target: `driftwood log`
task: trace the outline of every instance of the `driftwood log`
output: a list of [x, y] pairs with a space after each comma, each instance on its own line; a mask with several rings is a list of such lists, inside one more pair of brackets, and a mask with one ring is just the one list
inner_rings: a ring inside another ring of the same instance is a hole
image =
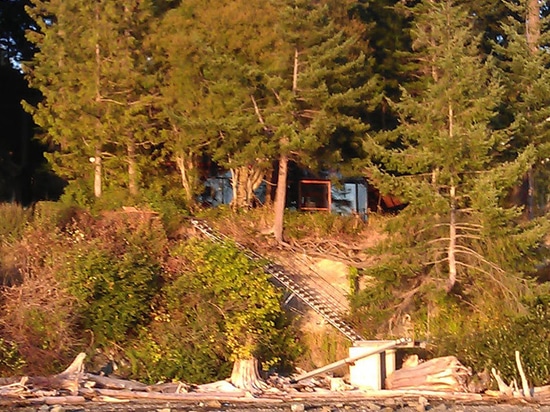
[[466, 392], [468, 378], [471, 374], [469, 370], [460, 363], [456, 357], [452, 356], [448, 356], [433, 359], [410, 366], [406, 364], [402, 368], [395, 371], [386, 378], [386, 389], [408, 389], [438, 391]]
[[49, 390], [56, 390], [63, 389], [68, 391], [72, 395], [77, 395], [80, 385], [84, 378], [84, 360], [86, 356], [84, 353], [80, 353], [66, 370], [58, 374], [50, 376], [39, 376], [26, 378], [25, 385], [30, 385], [36, 389]]
[[[253, 402], [266, 405], [284, 402], [304, 402], [309, 400], [334, 402], [394, 399], [408, 400], [429, 399], [468, 402], [492, 402], [496, 399], [504, 401], [519, 397], [523, 401], [530, 397], [529, 402], [550, 405], [550, 386], [528, 388], [527, 377], [522, 377], [522, 390], [518, 390], [516, 382], [506, 386], [496, 371], [492, 371], [499, 384], [499, 391], [486, 391], [482, 393], [466, 393], [466, 382], [470, 372], [453, 357], [436, 358], [422, 363], [408, 363], [387, 378], [387, 390], [364, 392], [345, 383], [342, 378], [330, 378], [330, 385], [323, 384], [326, 380], [308, 379], [307, 383], [293, 384], [291, 378], [280, 377], [261, 380], [257, 371], [257, 363], [251, 359], [236, 366], [234, 370], [234, 382], [229, 379], [202, 385], [190, 385], [179, 382], [162, 383], [153, 385], [111, 377], [84, 373], [83, 362], [85, 355], [81, 353], [66, 370], [57, 375], [40, 377], [4, 378], [0, 384], [0, 407], [65, 404], [82, 404], [92, 402], [122, 402], [141, 401], [212, 402], [213, 406], [225, 401], [249, 403]], [[247, 388], [236, 388], [235, 383], [240, 384]], [[519, 353], [515, 356], [519, 364]]]

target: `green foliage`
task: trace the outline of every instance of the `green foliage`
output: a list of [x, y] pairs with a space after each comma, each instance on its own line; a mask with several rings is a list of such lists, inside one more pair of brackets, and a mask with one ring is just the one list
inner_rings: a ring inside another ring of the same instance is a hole
[[196, 383], [197, 384], [206, 383], [227, 378], [231, 374], [232, 363], [228, 361], [227, 353], [208, 335], [214, 325], [204, 325], [208, 331], [200, 330], [182, 321], [175, 312], [174, 316], [163, 320], [158, 319], [150, 325], [148, 329], [141, 329], [137, 339], [128, 343], [125, 353], [130, 362], [129, 376], [144, 382], [153, 383], [172, 380]]
[[35, 230], [41, 229], [55, 231], [66, 227], [71, 224], [74, 218], [81, 214], [83, 209], [79, 206], [71, 203], [42, 201], [35, 204], [32, 216], [32, 225]]
[[10, 243], [19, 239], [20, 239], [29, 218], [29, 212], [19, 205], [11, 203], [0, 203], [0, 242], [6, 242]]
[[515, 359], [515, 351], [519, 351], [523, 367], [530, 384], [536, 386], [548, 385], [550, 381], [550, 297], [546, 295], [539, 297], [529, 304], [528, 313], [510, 320], [502, 319], [495, 321], [487, 322], [482, 329], [475, 328], [470, 323], [468, 329], [453, 332], [446, 336], [442, 335], [438, 338], [439, 354], [444, 349], [446, 353], [456, 354], [464, 363], [477, 371], [494, 368], [500, 371], [504, 379], [508, 382], [515, 378], [518, 383], [520, 378]]
[[189, 208], [190, 206], [184, 198], [179, 188], [170, 189], [166, 187], [154, 187], [149, 190], [143, 192], [141, 196], [142, 201], [146, 206], [159, 214], [166, 232], [169, 237], [180, 229], [184, 223], [185, 218], [189, 216]]
[[229, 353], [236, 359], [245, 359], [255, 354], [258, 344], [263, 341], [268, 341], [277, 318], [281, 313], [279, 293], [272, 284], [268, 282], [268, 275], [264, 273], [258, 265], [250, 260], [235, 246], [230, 244], [218, 245], [202, 242], [191, 242], [175, 253], [179, 256], [184, 256], [192, 270], [187, 280], [188, 290], [200, 290], [207, 287], [206, 302], [217, 306], [224, 319], [223, 331]]
[[69, 205], [74, 205], [79, 207], [86, 208], [92, 206], [94, 202], [94, 197], [91, 184], [90, 179], [77, 179], [70, 182], [65, 188], [63, 193], [60, 198], [60, 202]]
[[359, 270], [355, 267], [351, 267], [350, 266], [348, 275], [350, 295], [353, 296], [359, 291]]
[[14, 375], [20, 372], [23, 367], [25, 366], [25, 362], [22, 358], [17, 346], [14, 342], [8, 341], [0, 337], [0, 375]]
[[[396, 305], [399, 303], [393, 292], [397, 289], [397, 283], [395, 281], [384, 281], [373, 278], [368, 278], [366, 286], [350, 297], [351, 313], [351, 320], [360, 330], [365, 331], [365, 337], [374, 339], [379, 334], [388, 333], [387, 325], [386, 321], [394, 314]], [[366, 276], [363, 273], [362, 277]]]
[[477, 311], [483, 311], [499, 302], [502, 311], [511, 316], [522, 308], [521, 299], [530, 289], [525, 279], [544, 258], [541, 254], [544, 237], [548, 229], [548, 220], [541, 220], [525, 223], [520, 220], [521, 210], [508, 204], [505, 198], [534, 162], [536, 151], [532, 146], [525, 146], [514, 152], [514, 158], [503, 162], [502, 151], [510, 142], [505, 131], [493, 129], [493, 122], [503, 98], [503, 88], [493, 60], [480, 56], [480, 44], [467, 9], [458, 1], [441, 2], [420, 1], [411, 6], [413, 50], [409, 56], [416, 62], [422, 84], [403, 86], [400, 101], [390, 103], [400, 121], [396, 128], [366, 139], [373, 154], [370, 170], [375, 183], [383, 192], [391, 193], [407, 203], [407, 207], [387, 223], [388, 241], [373, 252], [380, 259], [367, 273], [378, 281], [381, 292], [392, 289], [388, 304], [380, 307], [395, 307], [398, 311], [415, 312], [428, 303], [438, 290], [457, 295]]
[[103, 343], [109, 340], [122, 343], [128, 332], [148, 319], [150, 299], [154, 296], [158, 281], [158, 275], [159, 267], [158, 262], [153, 262], [132, 253], [127, 253], [122, 256], [111, 255], [107, 252], [93, 245], [90, 249], [81, 250], [79, 254], [73, 256], [74, 260], [67, 269], [66, 275], [69, 282], [69, 290], [73, 293], [79, 304], [83, 327], [92, 331], [98, 342]]
[[285, 231], [288, 236], [295, 239], [299, 239], [308, 236], [316, 236], [320, 237], [333, 236], [337, 234], [358, 234], [364, 227], [364, 223], [359, 221], [355, 216], [341, 216], [336, 214], [323, 212], [305, 213], [296, 211], [294, 212], [289, 212], [285, 214]]
[[301, 353], [301, 349], [294, 341], [291, 329], [284, 317], [279, 302], [280, 296], [261, 269], [232, 244], [218, 245], [203, 241], [192, 240], [176, 247], [172, 252], [173, 258], [180, 264], [175, 267], [172, 281], [163, 288], [162, 295], [150, 326], [128, 349], [128, 355], [132, 362], [132, 372], [135, 377], [146, 375], [147, 380], [178, 379], [198, 383], [227, 377], [230, 373], [233, 359], [254, 355], [259, 358], [264, 368], [273, 367], [282, 370], [292, 364], [293, 359]]
[[104, 344], [108, 341], [122, 342], [133, 329], [146, 323], [151, 309], [150, 302], [160, 288], [161, 263], [166, 240], [163, 228], [154, 220], [137, 218], [127, 215], [114, 213], [111, 219], [105, 218], [91, 227], [85, 227], [85, 221], [78, 222], [66, 231], [72, 238], [75, 246], [67, 256], [67, 263], [61, 278], [77, 300], [82, 326], [92, 331], [97, 342]]

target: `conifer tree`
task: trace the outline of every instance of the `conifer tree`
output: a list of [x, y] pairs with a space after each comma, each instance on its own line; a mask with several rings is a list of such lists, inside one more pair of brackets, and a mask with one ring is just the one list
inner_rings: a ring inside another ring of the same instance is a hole
[[399, 125], [393, 131], [381, 134], [369, 148], [375, 155], [369, 172], [381, 189], [399, 196], [408, 205], [388, 226], [391, 234], [386, 257], [371, 273], [382, 279], [394, 279], [409, 290], [401, 297], [401, 310], [413, 310], [415, 299], [438, 290], [460, 296], [481, 312], [485, 303], [501, 299], [498, 315], [517, 309], [524, 286], [522, 275], [534, 269], [536, 252], [545, 230], [540, 221], [524, 228], [517, 220], [522, 210], [506, 206], [504, 200], [508, 191], [534, 161], [535, 152], [532, 146], [523, 147], [512, 160], [503, 161], [501, 154], [509, 144], [506, 134], [492, 129], [492, 121], [502, 100], [503, 89], [490, 59], [484, 59], [479, 49], [479, 38], [472, 34], [472, 17], [456, 0], [437, 1], [423, 0], [413, 7], [413, 47], [419, 66], [419, 75], [425, 78], [425, 87], [412, 93], [402, 89], [402, 98], [392, 106], [399, 117]]
[[[286, 191], [286, 166], [289, 160], [312, 164], [322, 148], [347, 135], [356, 135], [367, 129], [360, 117], [360, 109], [371, 99], [375, 81], [370, 77], [369, 63], [357, 45], [358, 37], [347, 37], [344, 30], [337, 28], [328, 5], [305, 2], [218, 2], [206, 4], [198, 1], [187, 1], [170, 15], [171, 22], [166, 25], [179, 28], [170, 42], [166, 42], [166, 49], [179, 56], [183, 53], [187, 58], [174, 61], [168, 72], [169, 84], [165, 90], [165, 96], [172, 95], [169, 118], [176, 136], [171, 142], [176, 152], [197, 155], [197, 147], [204, 146], [218, 164], [232, 172], [234, 192], [234, 206], [239, 208], [248, 206], [253, 197], [252, 193], [274, 161], [278, 161], [280, 175], [275, 230], [277, 239], [282, 241], [282, 221]], [[341, 159], [341, 153], [337, 148], [331, 152], [333, 163]]]
[[[336, 139], [344, 140], [342, 136], [356, 136], [366, 132], [368, 125], [362, 120], [359, 108], [368, 108], [375, 105], [381, 93], [376, 78], [369, 69], [370, 63], [362, 49], [356, 45], [362, 32], [355, 37], [349, 36], [336, 23], [328, 3], [322, 2], [316, 3], [298, 0], [276, 2], [281, 13], [278, 28], [283, 44], [277, 52], [283, 62], [277, 70], [263, 70], [266, 94], [259, 111], [277, 146], [278, 174], [273, 227], [275, 237], [279, 242], [283, 241], [283, 221], [286, 198], [288, 162], [293, 161], [306, 165], [316, 165], [319, 154]], [[332, 153], [331, 166], [342, 160], [342, 152], [337, 149]]]
[[548, 166], [548, 159], [550, 155], [550, 74], [547, 69], [550, 59], [547, 49], [550, 44], [549, 21], [549, 3], [532, 0], [522, 0], [518, 2], [505, 2], [509, 10], [509, 18], [502, 23], [503, 41], [494, 48], [502, 57], [500, 65], [506, 82], [507, 95], [505, 106], [512, 119], [510, 134], [510, 151], [513, 153], [529, 145], [533, 145], [537, 150], [536, 160], [524, 178], [527, 194], [526, 199], [518, 201], [526, 206], [526, 213], [530, 218], [543, 213], [548, 201], [547, 197], [550, 192]]
[[166, 120], [166, 145], [176, 158], [187, 200], [191, 203], [197, 187], [196, 164], [202, 153], [207, 153], [221, 167], [231, 171], [234, 195], [233, 206], [237, 208], [250, 206], [253, 196], [253, 191], [261, 182], [266, 169], [269, 165], [269, 149], [265, 144], [265, 132], [258, 124], [254, 108], [253, 92], [255, 88], [253, 66], [255, 61], [263, 58], [266, 52], [273, 50], [273, 31], [274, 11], [268, 2], [219, 1], [208, 3], [189, 0], [165, 15], [158, 42], [166, 59], [166, 75], [163, 89], [164, 113]]
[[[29, 37], [40, 49], [33, 60], [27, 63], [25, 70], [31, 85], [42, 92], [44, 99], [35, 109], [27, 105], [37, 124], [42, 127], [45, 139], [58, 146], [59, 150], [51, 155], [55, 171], [70, 181], [86, 179], [92, 170], [94, 176], [93, 191], [96, 198], [101, 196], [104, 184], [104, 164], [108, 161], [111, 174], [122, 165], [127, 165], [127, 187], [132, 195], [137, 192], [136, 146], [148, 140], [148, 133], [150, 97], [154, 82], [147, 64], [150, 56], [146, 50], [144, 41], [151, 5], [148, 1], [137, 0], [123, 3], [107, 0], [89, 3], [77, 0], [59, 1], [47, 1], [37, 0], [27, 10], [40, 27], [40, 32], [29, 33]], [[116, 186], [123, 180], [112, 174], [109, 184]]]

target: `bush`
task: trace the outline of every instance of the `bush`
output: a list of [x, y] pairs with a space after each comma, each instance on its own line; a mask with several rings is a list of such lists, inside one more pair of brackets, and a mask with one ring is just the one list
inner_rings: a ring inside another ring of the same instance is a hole
[[3, 327], [0, 334], [16, 344], [19, 352], [26, 363], [25, 369], [34, 374], [47, 374], [59, 372], [58, 367], [66, 365], [80, 348], [73, 307], [74, 300], [60, 284], [55, 274], [62, 271], [65, 264], [65, 253], [69, 246], [60, 231], [54, 228], [47, 230], [30, 226], [25, 231], [22, 241], [13, 245], [10, 251], [13, 261], [13, 270], [17, 271], [17, 277], [12, 279], [11, 287], [2, 289], [2, 302], [0, 323]]
[[11, 203], [0, 203], [0, 242], [2, 241], [10, 243], [19, 239], [20, 239], [24, 230], [29, 217], [29, 212], [19, 205]]
[[122, 342], [129, 331], [147, 321], [150, 309], [150, 301], [154, 296], [158, 287], [159, 263], [128, 253], [121, 256], [112, 255], [107, 251], [92, 246], [88, 249], [82, 250], [76, 255], [71, 256], [74, 260], [67, 269], [66, 273], [69, 290], [77, 299], [81, 323], [84, 328], [92, 331], [96, 340], [102, 344], [108, 341]]
[[357, 216], [343, 216], [331, 213], [323, 212], [314, 212], [310, 213], [298, 212], [291, 212], [285, 212], [285, 231], [291, 238], [298, 239], [310, 236], [324, 237], [339, 234], [353, 235], [358, 233], [366, 226]]
[[19, 352], [17, 344], [13, 342], [7, 341], [4, 339], [0, 338], [0, 375], [4, 375], [7, 374], [11, 375], [18, 374], [26, 363]]
[[166, 239], [162, 226], [154, 219], [136, 219], [123, 213], [106, 215], [100, 220], [94, 222], [91, 227], [85, 227], [77, 223], [66, 231], [74, 238], [75, 248], [68, 254], [66, 267], [61, 275], [65, 284], [76, 299], [82, 327], [92, 331], [97, 342], [104, 345], [107, 341], [122, 342], [135, 328], [148, 322], [151, 309], [150, 302], [161, 287], [161, 270]]
[[166, 285], [162, 293], [162, 303], [157, 310], [151, 325], [128, 349], [128, 356], [132, 361], [133, 378], [153, 380], [180, 379], [190, 382], [200, 383], [229, 377], [233, 359], [254, 355], [260, 359], [265, 367], [286, 368], [300, 352], [282, 312], [280, 305], [280, 296], [258, 265], [248, 259], [238, 248], [230, 244], [218, 245], [207, 242], [190, 241], [175, 248], [171, 254], [178, 264], [172, 264], [175, 275], [172, 282]]
[[530, 305], [528, 314], [517, 318], [506, 324], [499, 324], [490, 329], [470, 334], [463, 339], [461, 345], [457, 345], [457, 356], [466, 364], [478, 371], [485, 369], [489, 370], [493, 367], [501, 372], [502, 377], [509, 383], [514, 377], [518, 383], [520, 379], [515, 360], [515, 350], [519, 351], [524, 370], [531, 385], [540, 386], [550, 384], [550, 295], [537, 297]]

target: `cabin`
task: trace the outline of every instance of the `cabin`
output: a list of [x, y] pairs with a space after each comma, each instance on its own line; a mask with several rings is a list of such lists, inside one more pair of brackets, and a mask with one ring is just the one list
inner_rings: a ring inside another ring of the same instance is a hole
[[[305, 212], [324, 212], [345, 215], [354, 215], [366, 222], [369, 211], [378, 212], [390, 212], [400, 210], [404, 205], [399, 199], [391, 195], [383, 195], [363, 177], [345, 178], [334, 173], [327, 173], [313, 174], [306, 170], [293, 166], [289, 171], [287, 187], [287, 198], [286, 207], [292, 210], [297, 210]], [[211, 173], [204, 178], [204, 190], [198, 199], [201, 204], [213, 207], [231, 203], [233, 196], [230, 171], [222, 171]], [[265, 182], [254, 192], [259, 204], [263, 204], [274, 196], [274, 192]]]

